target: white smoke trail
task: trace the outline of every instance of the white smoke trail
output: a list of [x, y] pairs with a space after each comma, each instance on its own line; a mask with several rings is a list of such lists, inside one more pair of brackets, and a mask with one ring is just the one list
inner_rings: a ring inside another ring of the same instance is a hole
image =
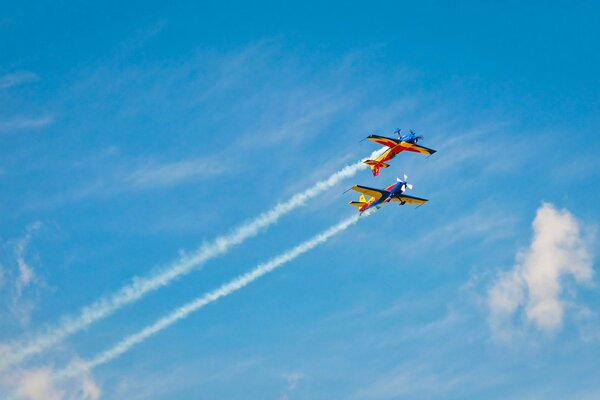
[[[227, 296], [244, 287], [266, 274], [280, 267], [328, 240], [335, 235], [343, 231], [359, 220], [360, 216], [356, 215], [342, 221], [310, 239], [266, 262], [259, 265], [252, 270], [237, 277], [213, 291], [209, 292], [182, 306], [138, 332], [127, 337], [111, 348], [101, 353], [91, 360], [66, 369], [60, 376], [65, 377], [73, 376], [83, 370], [89, 370], [100, 365], [105, 364], [118, 357], [133, 347], [207, 305], [223, 297]], [[367, 216], [373, 212], [369, 211], [361, 215]]]
[[[52, 347], [68, 336], [76, 333], [88, 327], [93, 323], [110, 315], [117, 310], [126, 305], [138, 300], [148, 293], [166, 285], [175, 279], [182, 277], [209, 260], [225, 253], [233, 247], [258, 234], [260, 230], [273, 224], [282, 217], [346, 178], [352, 177], [359, 171], [368, 167], [362, 162], [368, 158], [349, 165], [334, 173], [326, 179], [318, 182], [304, 191], [296, 194], [287, 201], [279, 203], [273, 208], [239, 227], [229, 234], [218, 237], [212, 242], [201, 247], [189, 256], [184, 257], [163, 269], [146, 277], [135, 277], [130, 284], [126, 285], [110, 296], [101, 298], [90, 305], [82, 308], [76, 316], [63, 318], [59, 325], [48, 329], [27, 342], [10, 345], [0, 361], [0, 371], [18, 363], [33, 355]], [[368, 159], [375, 158], [386, 149], [381, 148], [370, 155]]]

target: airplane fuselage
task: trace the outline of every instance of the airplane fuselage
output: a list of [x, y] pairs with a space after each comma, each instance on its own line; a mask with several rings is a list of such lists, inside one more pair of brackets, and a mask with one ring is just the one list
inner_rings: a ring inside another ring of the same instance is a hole
[[378, 208], [391, 201], [393, 198], [398, 197], [403, 194], [406, 189], [406, 182], [400, 181], [390, 187], [386, 188], [387, 196], [383, 196], [378, 199], [373, 199], [358, 210], [361, 213], [373, 207]]
[[393, 159], [397, 155], [406, 149], [402, 146], [402, 142], [414, 144], [416, 143], [416, 134], [413, 133], [404, 135], [400, 138], [398, 143], [394, 146], [388, 149], [380, 156], [375, 160], [381, 163], [384, 163]]
[[402, 142], [407, 142], [413, 144], [415, 144], [417, 140], [417, 134], [413, 132], [406, 134], [401, 136], [399, 139]]

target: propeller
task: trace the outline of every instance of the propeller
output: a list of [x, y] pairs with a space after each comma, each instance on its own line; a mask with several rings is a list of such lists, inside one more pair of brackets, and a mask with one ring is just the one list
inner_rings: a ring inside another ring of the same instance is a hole
[[398, 128], [393, 132], [396, 133], [399, 139], [401, 138], [401, 128]]
[[408, 178], [406, 174], [404, 174], [404, 181], [397, 177], [397, 182], [401, 182], [404, 183], [405, 188], [407, 188], [411, 190], [413, 189], [413, 185], [409, 183], [407, 183], [407, 180]]

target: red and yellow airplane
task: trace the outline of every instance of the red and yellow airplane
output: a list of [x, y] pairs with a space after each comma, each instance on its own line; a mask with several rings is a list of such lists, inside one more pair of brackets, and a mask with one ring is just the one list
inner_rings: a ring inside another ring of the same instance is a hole
[[363, 162], [368, 165], [369, 165], [372, 170], [374, 176], [378, 176], [380, 168], [387, 168], [390, 166], [385, 162], [394, 158], [399, 153], [403, 151], [409, 151], [429, 155], [433, 154], [437, 151], [423, 146], [417, 145], [417, 142], [423, 138], [411, 130], [408, 134], [400, 135], [400, 129], [398, 129], [393, 133], [397, 133], [398, 139], [389, 138], [377, 135], [370, 135], [365, 139], [367, 139], [385, 146], [390, 147], [386, 151], [374, 160], [367, 160]]
[[[356, 185], [347, 190], [354, 190], [361, 193], [358, 201], [352, 201], [348, 203], [351, 205], [357, 207], [359, 212], [361, 213], [373, 207], [378, 208], [391, 201], [398, 202], [400, 206], [408, 203], [421, 205], [427, 202], [429, 200], [404, 194], [407, 188], [412, 190], [413, 185], [406, 182], [408, 176], [404, 175], [404, 181], [398, 178], [397, 177], [397, 182], [383, 189], [377, 189], [359, 185]], [[372, 196], [367, 200], [365, 195]]]

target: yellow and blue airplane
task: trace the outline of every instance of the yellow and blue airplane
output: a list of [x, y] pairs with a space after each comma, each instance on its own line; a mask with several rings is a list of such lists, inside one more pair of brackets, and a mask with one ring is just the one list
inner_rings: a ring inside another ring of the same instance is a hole
[[[351, 201], [349, 204], [358, 208], [359, 214], [373, 207], [378, 208], [392, 201], [398, 202], [400, 206], [408, 203], [421, 205], [427, 202], [429, 200], [404, 194], [405, 190], [414, 188], [412, 184], [407, 183], [407, 176], [404, 174], [404, 181], [397, 177], [397, 182], [383, 189], [377, 189], [359, 185], [356, 185], [347, 190], [354, 190], [362, 194], [361, 195], [358, 201]], [[368, 199], [364, 196], [366, 195], [371, 197]]]
[[373, 134], [368, 136], [367, 139], [385, 146], [390, 147], [386, 151], [374, 160], [367, 160], [363, 162], [368, 165], [369, 165], [374, 176], [378, 175], [381, 168], [387, 168], [390, 166], [385, 162], [394, 158], [399, 153], [403, 151], [409, 151], [429, 155], [433, 154], [437, 151], [417, 144], [418, 141], [423, 139], [423, 136], [418, 135], [411, 130], [408, 134], [401, 135], [401, 129], [397, 129], [394, 133], [397, 133], [398, 139], [390, 138]]

